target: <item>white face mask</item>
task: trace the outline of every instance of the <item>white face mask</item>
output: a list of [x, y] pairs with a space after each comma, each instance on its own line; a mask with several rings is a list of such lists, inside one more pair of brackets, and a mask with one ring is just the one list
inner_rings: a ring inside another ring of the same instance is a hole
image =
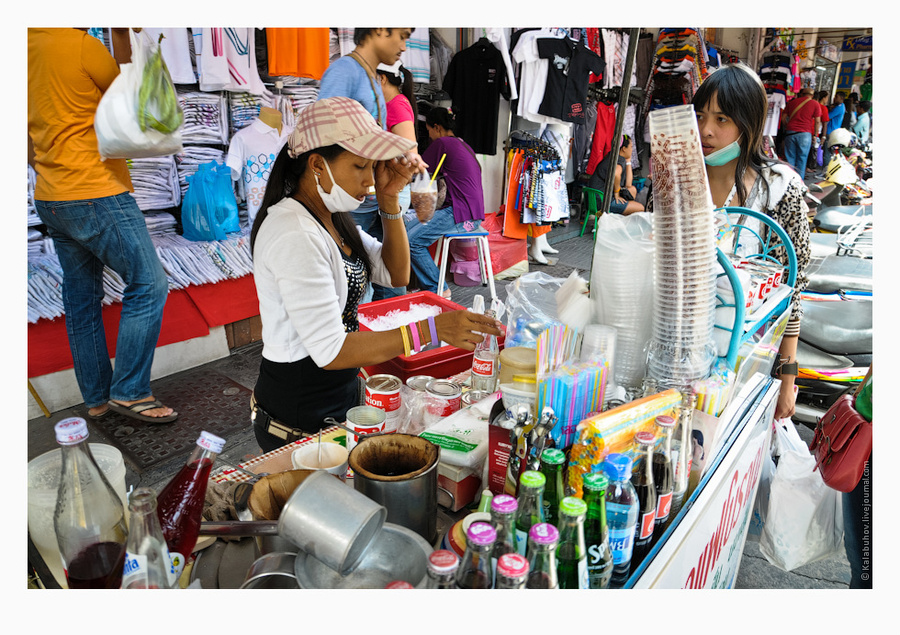
[[332, 182], [331, 193], [326, 193], [321, 186], [318, 173], [315, 175], [318, 193], [328, 211], [332, 213], [345, 212], [351, 212], [357, 209], [363, 202], [346, 192], [341, 186], [336, 183], [327, 161], [325, 161], [326, 170]]

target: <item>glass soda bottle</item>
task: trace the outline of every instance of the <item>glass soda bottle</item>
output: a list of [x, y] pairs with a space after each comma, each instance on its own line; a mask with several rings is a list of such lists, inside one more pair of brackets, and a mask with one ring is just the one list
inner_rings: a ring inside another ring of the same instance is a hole
[[565, 454], [562, 450], [555, 448], [546, 448], [540, 455], [540, 471], [547, 478], [543, 495], [544, 521], [558, 527], [558, 511], [560, 502], [565, 496], [563, 472], [564, 474]]
[[496, 584], [496, 569], [499, 558], [506, 553], [518, 553], [515, 522], [518, 508], [518, 502], [514, 497], [506, 494], [499, 494], [491, 499], [491, 524], [495, 529], [497, 537], [492, 550], [492, 569], [493, 579]]
[[529, 566], [529, 570], [526, 587], [530, 589], [559, 589], [557, 569], [556, 552], [559, 542], [559, 532], [552, 524], [541, 522], [531, 527], [528, 537], [527, 558]]
[[520, 589], [524, 588], [528, 578], [529, 568], [528, 560], [523, 556], [517, 553], [506, 553], [499, 558], [497, 566], [497, 580], [495, 586], [498, 589]]
[[632, 483], [637, 494], [639, 507], [638, 523], [635, 529], [635, 539], [631, 564], [632, 571], [640, 564], [651, 548], [657, 510], [657, 498], [652, 471], [652, 457], [654, 448], [655, 438], [651, 432], [639, 432], [635, 434], [636, 454], [635, 468], [632, 475]]
[[452, 589], [456, 588], [456, 575], [459, 565], [459, 559], [456, 554], [451, 551], [444, 549], [436, 550], [429, 554], [427, 565], [428, 584], [426, 588], [433, 589]]
[[689, 486], [690, 473], [692, 468], [693, 445], [692, 440], [692, 422], [693, 412], [696, 402], [696, 395], [683, 395], [682, 406], [678, 407], [676, 426], [673, 434], [672, 453], [673, 475], [674, 479], [672, 504], [669, 518], [676, 516], [683, 505]]
[[98, 465], [86, 441], [89, 435], [86, 420], [76, 417], [60, 420], [54, 427], [57, 441], [61, 447], [62, 460], [61, 473], [53, 522], [67, 583], [70, 589], [89, 588], [116, 589], [121, 587], [128, 533], [122, 502]]
[[456, 580], [459, 589], [492, 589], [491, 553], [496, 537], [496, 531], [489, 523], [477, 521], [470, 525], [466, 535], [466, 549], [461, 563], [457, 571]]
[[133, 491], [129, 497], [130, 525], [122, 585], [122, 589], [171, 589], [177, 581], [157, 515], [157, 500], [154, 490], [143, 487]]
[[610, 480], [606, 494], [606, 508], [610, 547], [613, 558], [613, 570], [610, 585], [613, 588], [623, 587], [629, 576], [639, 509], [637, 494], [631, 482], [632, 459], [626, 455], [612, 452], [606, 458], [605, 464]]
[[666, 415], [656, 416], [655, 422], [662, 440], [660, 446], [654, 451], [652, 464], [653, 478], [657, 496], [657, 509], [652, 544], [656, 543], [664, 532], [670, 515], [674, 486], [674, 475], [671, 460], [672, 435], [675, 424], [674, 418]]
[[[499, 373], [499, 346], [497, 337], [491, 334], [484, 334], [484, 340], [477, 344], [474, 351], [470, 384], [472, 390], [484, 391], [491, 393], [496, 392]], [[482, 312], [491, 319], [496, 319], [496, 312], [489, 309]], [[477, 302], [472, 311], [478, 312]]]
[[560, 589], [589, 589], [587, 556], [584, 527], [587, 511], [587, 505], [582, 499], [574, 497], [566, 497], [561, 500], [559, 511], [559, 544], [557, 548], [557, 563], [558, 581]]
[[585, 523], [585, 544], [586, 542], [589, 585], [591, 589], [605, 589], [609, 587], [613, 566], [613, 560], [610, 548], [609, 535], [606, 516], [606, 491], [610, 481], [603, 473], [595, 472], [584, 476], [583, 481], [584, 499], [587, 505], [587, 513]]
[[186, 463], [170, 482], [160, 492], [157, 509], [159, 520], [171, 558], [176, 580], [179, 578], [196, 544], [199, 533], [207, 486], [213, 463], [225, 445], [225, 440], [206, 431], [202, 431], [191, 454]]
[[539, 471], [526, 470], [521, 476], [519, 486], [519, 492], [518, 511], [516, 519], [516, 535], [518, 552], [522, 555], [526, 555], [529, 533], [532, 526], [539, 523], [545, 522], [543, 500], [543, 494], [547, 478]]

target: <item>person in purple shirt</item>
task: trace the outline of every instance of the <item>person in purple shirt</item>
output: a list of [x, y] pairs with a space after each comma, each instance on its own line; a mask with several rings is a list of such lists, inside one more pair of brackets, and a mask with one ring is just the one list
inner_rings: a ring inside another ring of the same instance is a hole
[[[421, 223], [414, 214], [408, 215], [407, 227], [411, 256], [411, 266], [419, 282], [420, 289], [435, 292], [449, 298], [449, 288], [437, 290], [439, 272], [428, 250], [429, 246], [446, 233], [475, 231], [484, 219], [484, 196], [481, 177], [481, 167], [472, 148], [462, 139], [455, 135], [456, 123], [454, 115], [446, 108], [431, 109], [426, 116], [426, 126], [431, 142], [422, 155], [424, 162], [434, 171], [440, 163], [440, 175], [444, 177], [447, 188], [447, 193], [443, 207], [435, 211], [433, 217], [426, 223]], [[446, 156], [441, 165], [441, 157]]]

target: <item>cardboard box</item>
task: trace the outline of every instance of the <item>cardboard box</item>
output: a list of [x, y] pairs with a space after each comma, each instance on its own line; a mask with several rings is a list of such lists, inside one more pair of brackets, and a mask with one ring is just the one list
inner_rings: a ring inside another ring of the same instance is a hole
[[438, 463], [438, 486], [447, 490], [453, 495], [454, 501], [451, 511], [455, 512], [470, 504], [479, 497], [482, 490], [480, 477], [472, 469], [443, 463]]
[[504, 493], [508, 460], [513, 447], [510, 438], [510, 430], [497, 425], [489, 425], [489, 440], [487, 457], [488, 465], [488, 482], [485, 486], [495, 495]]

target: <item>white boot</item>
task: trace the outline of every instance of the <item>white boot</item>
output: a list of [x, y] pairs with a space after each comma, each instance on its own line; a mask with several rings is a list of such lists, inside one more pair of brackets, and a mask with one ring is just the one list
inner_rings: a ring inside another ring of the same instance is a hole
[[548, 264], [548, 261], [542, 252], [539, 245], [537, 240], [534, 236], [532, 239], [532, 243], [529, 249], [528, 253], [531, 259], [540, 264]]
[[534, 241], [537, 245], [540, 251], [545, 254], [556, 254], [560, 251], [551, 246], [548, 241], [548, 234], [544, 234], [535, 237]]

